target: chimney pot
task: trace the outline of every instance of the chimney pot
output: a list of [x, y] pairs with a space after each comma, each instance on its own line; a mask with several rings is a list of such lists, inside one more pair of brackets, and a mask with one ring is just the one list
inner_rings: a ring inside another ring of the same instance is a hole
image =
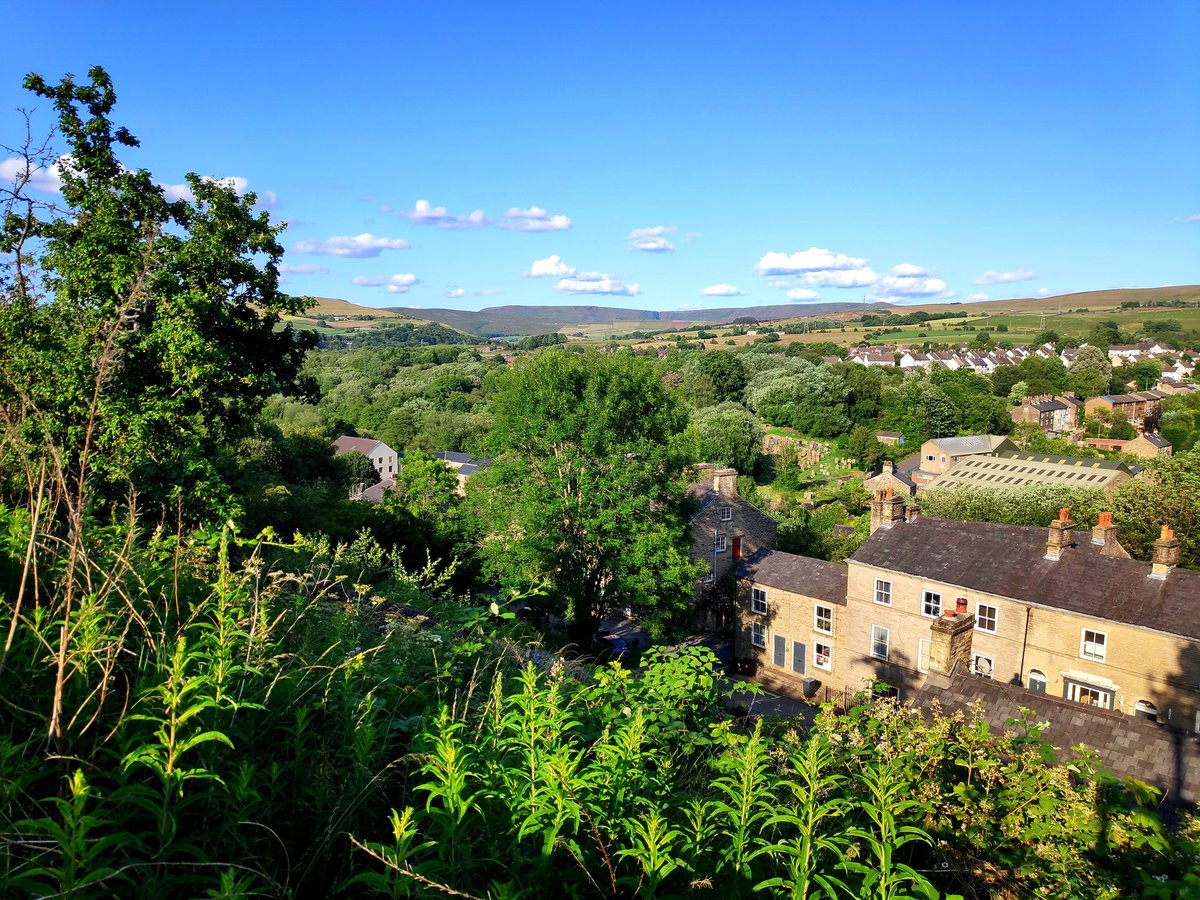
[[1060, 509], [1058, 521], [1065, 522], [1069, 521], [1070, 509], [1065, 507]]
[[968, 603], [967, 599], [963, 597], [959, 597], [956, 601], [956, 614], [966, 614], [968, 610]]

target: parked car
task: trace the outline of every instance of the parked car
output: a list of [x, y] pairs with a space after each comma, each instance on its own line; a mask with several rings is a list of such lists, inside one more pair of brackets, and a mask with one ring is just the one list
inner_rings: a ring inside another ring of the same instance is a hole
[[622, 662], [632, 657], [634, 650], [622, 637], [605, 632], [598, 632], [595, 636], [592, 643], [592, 652], [598, 662], [618, 661]]

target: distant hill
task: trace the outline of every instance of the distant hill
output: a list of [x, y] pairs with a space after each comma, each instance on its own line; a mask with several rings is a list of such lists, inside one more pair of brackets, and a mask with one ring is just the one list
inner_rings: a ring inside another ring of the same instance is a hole
[[1116, 289], [1070, 293], [1037, 298], [1020, 298], [957, 303], [951, 302], [940, 302], [907, 305], [894, 311], [899, 312], [922, 310], [931, 312], [948, 311], [961, 311], [975, 315], [982, 314], [994, 314], [998, 311], [1047, 311], [1070, 308], [1099, 309], [1117, 307], [1123, 302], [1156, 303], [1178, 300], [1190, 303], [1200, 301], [1200, 285], [1180, 285], [1167, 287]]
[[310, 318], [322, 318], [340, 316], [369, 316], [373, 318], [392, 318], [399, 317], [409, 319], [414, 317], [407, 315], [403, 315], [393, 310], [368, 307], [352, 303], [341, 299], [322, 297], [312, 297], [313, 305], [307, 308], [305, 315]]
[[[611, 325], [616, 334], [666, 327], [727, 323], [741, 317], [769, 320], [801, 316], [815, 316], [893, 308], [887, 303], [868, 304], [845, 302], [830, 303], [786, 304], [694, 310], [657, 311], [595, 306], [551, 306], [511, 305], [487, 308], [477, 311], [446, 309], [422, 309], [418, 312], [427, 319], [482, 337], [534, 335], [593, 326]], [[392, 312], [406, 314], [414, 311], [393, 307]]]

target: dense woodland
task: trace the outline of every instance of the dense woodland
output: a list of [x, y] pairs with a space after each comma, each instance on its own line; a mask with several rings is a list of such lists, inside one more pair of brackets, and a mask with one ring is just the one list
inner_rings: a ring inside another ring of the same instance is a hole
[[[5, 266], [0, 292], [0, 883], [6, 896], [406, 896], [1179, 897], [1200, 895], [1200, 821], [1184, 812], [1164, 824], [1153, 788], [1108, 777], [1091, 758], [1058, 768], [1042, 724], [1021, 720], [1000, 736], [975, 716], [925, 715], [864, 693], [847, 712], [823, 711], [814, 724], [748, 717], [707, 650], [652, 649], [635, 665], [594, 665], [586, 646], [599, 616], [627, 607], [662, 641], [685, 630], [697, 568], [688, 551], [687, 465], [702, 460], [738, 467], [739, 488], [775, 511], [785, 549], [843, 558], [862, 536], [833, 535], [833, 524], [862, 523], [862, 487], [838, 489], [807, 510], [798, 500], [822, 479], [795, 459], [761, 457], [763, 429], [786, 427], [865, 464], [891, 452], [873, 440], [879, 427], [905, 431], [911, 446], [927, 435], [1008, 430], [1012, 385], [958, 372], [908, 377], [755, 347], [745, 352], [601, 353], [543, 342], [513, 364], [472, 344], [424, 343], [412, 329], [321, 349], [283, 322], [306, 304], [278, 292], [279, 226], [226, 185], [189, 176], [194, 200], [169, 201], [136, 161], [137, 139], [114, 122], [115, 90], [102, 69], [82, 81], [26, 82], [60, 119], [56, 147], [26, 147], [31, 166], [69, 152], [60, 207], [32, 200], [20, 179], [2, 195]], [[1144, 553], [1143, 509], [1169, 510], [1195, 566], [1200, 452], [1189, 451], [1113, 498], [1124, 541]], [[362, 461], [333, 455], [331, 439], [342, 433], [373, 436], [406, 453], [402, 483], [378, 505], [348, 500]], [[1043, 522], [1064, 497], [931, 497], [928, 512]], [[464, 450], [494, 459], [460, 497], [436, 450]], [[1112, 374], [1097, 363], [1093, 372], [1029, 366], [1018, 378], [1030, 392]], [[1184, 402], [1163, 412], [1163, 432], [1196, 437], [1200, 410]], [[1084, 521], [1101, 507], [1100, 497], [1070, 498]], [[530, 646], [556, 651], [531, 664]]]

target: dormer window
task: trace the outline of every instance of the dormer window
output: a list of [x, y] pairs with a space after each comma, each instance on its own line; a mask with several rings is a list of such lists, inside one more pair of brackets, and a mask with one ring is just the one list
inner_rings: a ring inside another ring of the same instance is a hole
[[726, 505], [721, 507], [721, 513], [720, 517], [722, 522], [727, 522], [732, 520], [732, 513], [733, 511], [732, 506]]

